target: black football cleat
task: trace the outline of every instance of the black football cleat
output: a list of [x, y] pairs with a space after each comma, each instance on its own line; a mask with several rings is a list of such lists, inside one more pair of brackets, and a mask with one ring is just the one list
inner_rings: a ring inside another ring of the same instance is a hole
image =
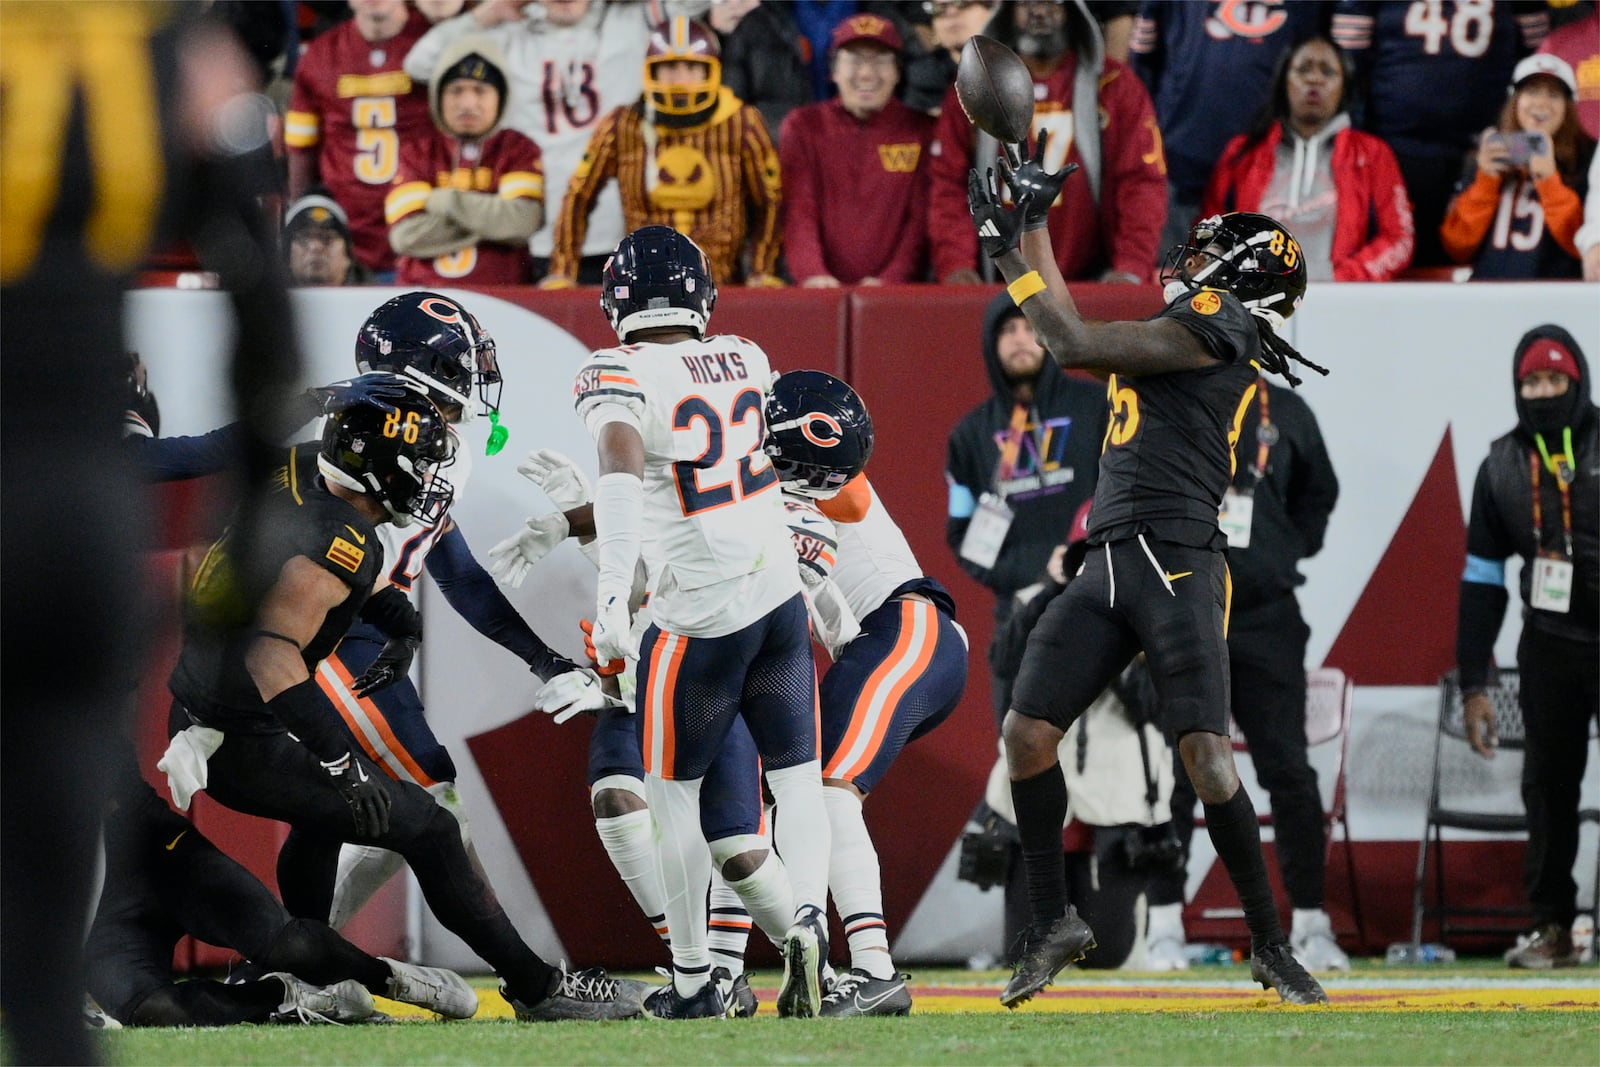
[[776, 1004], [779, 1017], [814, 1018], [820, 1010], [823, 993], [822, 972], [828, 957], [828, 942], [825, 916], [816, 906], [809, 906], [788, 930], [781, 949], [784, 969]]
[[1087, 951], [1096, 945], [1093, 931], [1070, 904], [1064, 914], [1042, 935], [1030, 930], [1023, 950], [1016, 962], [1013, 975], [1000, 996], [1001, 1004], [1011, 1010], [1030, 999], [1047, 985], [1066, 966], [1083, 958]]
[[1294, 956], [1288, 942], [1278, 942], [1264, 947], [1253, 954], [1251, 960], [1251, 977], [1267, 989], [1275, 989], [1283, 1002], [1299, 1005], [1328, 1004], [1328, 997], [1320, 984], [1311, 976]]
[[898, 973], [887, 979], [878, 979], [860, 969], [853, 969], [840, 977], [823, 1000], [820, 1015], [826, 1018], [841, 1018], [865, 1016], [905, 1016], [911, 1013], [912, 1001], [905, 983], [906, 975]]
[[677, 993], [675, 986], [672, 982], [650, 994], [644, 999], [644, 1009], [647, 1014], [655, 1018], [670, 1020], [687, 1019], [724, 1018], [726, 1013], [717, 981], [712, 980], [691, 997], [686, 998]]
[[727, 968], [717, 967], [711, 973], [711, 979], [717, 986], [722, 995], [727, 1018], [753, 1018], [758, 1011], [759, 1001], [750, 986], [747, 973], [742, 973], [736, 977], [732, 976]]
[[530, 1004], [512, 997], [502, 984], [501, 993], [510, 1003], [518, 1020], [525, 1022], [576, 1020], [598, 1021], [637, 1018], [643, 1010], [635, 992], [630, 989], [624, 989], [617, 980], [595, 976], [594, 970], [571, 972], [563, 968], [555, 989], [543, 999]]

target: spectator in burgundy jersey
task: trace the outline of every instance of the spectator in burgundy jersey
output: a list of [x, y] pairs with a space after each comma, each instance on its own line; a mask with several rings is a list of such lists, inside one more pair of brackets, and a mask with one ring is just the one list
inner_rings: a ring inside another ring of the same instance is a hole
[[[1528, 56], [1517, 65], [1512, 78], [1513, 92], [1502, 109], [1498, 125], [1484, 130], [1464, 188], [1452, 202], [1439, 232], [1444, 248], [1456, 263], [1472, 262], [1474, 279], [1581, 278], [1581, 254], [1574, 240], [1583, 222], [1583, 201], [1588, 191], [1588, 173], [1597, 143], [1580, 126], [1575, 109], [1576, 80], [1570, 67], [1556, 56], [1542, 53]], [[1522, 152], [1517, 140], [1530, 137], [1539, 138], [1532, 151]]]
[[338, 203], [321, 190], [314, 190], [293, 203], [286, 212], [283, 228], [283, 242], [291, 283], [297, 286], [339, 286], [367, 284], [371, 276], [354, 257], [347, 215]]
[[399, 0], [350, 0], [354, 17], [317, 36], [298, 61], [283, 134], [288, 149], [289, 197], [299, 199], [313, 187], [322, 187], [347, 211], [356, 258], [383, 281], [391, 280], [395, 264], [384, 216], [384, 200], [398, 172], [401, 146], [430, 137], [431, 128], [425, 87], [400, 69], [409, 49], [431, 26], [427, 17]]
[[1351, 128], [1349, 112], [1353, 78], [1348, 56], [1320, 32], [1283, 51], [1271, 80], [1268, 101], [1250, 131], [1232, 139], [1224, 150], [1202, 200], [1202, 216], [1241, 211], [1268, 213], [1291, 229], [1299, 243], [1310, 280], [1388, 281], [1410, 264], [1414, 243], [1412, 214], [1404, 183], [1392, 151], [1377, 137]]
[[430, 100], [437, 128], [432, 136], [404, 146], [397, 179], [385, 203], [391, 244], [398, 256], [398, 279], [401, 284], [432, 287], [442, 284], [522, 284], [532, 280], [528, 240], [543, 221], [544, 180], [539, 147], [522, 133], [500, 127], [507, 110], [507, 81], [498, 47], [487, 37], [465, 37], [444, 49], [430, 84]]
[[1561, 58], [1574, 70], [1577, 81], [1577, 111], [1580, 122], [1590, 136], [1600, 140], [1600, 7], [1591, 0], [1562, 9], [1553, 7], [1550, 14], [1552, 29], [1538, 50]]
[[[791, 276], [804, 287], [836, 287], [843, 283], [871, 285], [923, 281], [925, 242], [925, 153], [934, 121], [895, 99], [902, 39], [892, 23], [874, 14], [856, 14], [837, 27], [831, 40], [831, 70], [837, 98], [793, 110], [785, 120], [778, 148], [785, 195], [785, 246]], [[859, 210], [863, 204], [873, 205], [871, 213]]]
[[[1085, 180], [1068, 182], [1049, 215], [1048, 226], [1062, 275], [1069, 280], [1139, 282], [1151, 278], [1167, 203], [1166, 168], [1154, 111], [1145, 88], [1128, 67], [1104, 56], [1100, 30], [1084, 0], [1053, 4], [1034, 0], [1008, 0], [1000, 5], [984, 32], [1017, 50], [1033, 76], [1036, 99], [1033, 134], [1049, 132], [1047, 167], [1056, 168], [1069, 161], [1083, 166]], [[967, 207], [967, 173], [974, 165], [981, 171], [999, 157], [998, 144], [968, 122], [951, 89], [939, 116], [929, 160], [929, 240], [935, 278], [946, 283], [980, 283], [977, 237]]]

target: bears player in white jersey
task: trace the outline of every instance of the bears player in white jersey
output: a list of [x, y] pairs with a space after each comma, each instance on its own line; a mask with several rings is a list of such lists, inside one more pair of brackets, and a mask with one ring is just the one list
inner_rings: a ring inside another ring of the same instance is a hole
[[776, 1006], [781, 1016], [814, 1016], [821, 1009], [829, 839], [817, 735], [815, 677], [805, 608], [772, 464], [763, 450], [765, 392], [773, 377], [765, 353], [748, 339], [704, 334], [717, 294], [704, 253], [671, 227], [649, 226], [624, 237], [605, 269], [601, 304], [623, 344], [594, 353], [575, 379], [575, 408], [597, 442], [599, 473], [593, 508], [600, 570], [591, 642], [601, 663], [631, 654], [629, 599], [641, 557], [654, 583], [653, 622], [638, 643], [637, 694], [647, 798], [660, 828], [660, 859], [673, 961], [673, 981], [646, 1003], [653, 1014], [676, 1018], [722, 1015], [722, 995], [711, 978], [704, 908], [712, 861], [700, 829], [700, 787], [736, 717], [743, 717], [757, 745], [776, 804], [786, 815], [775, 831], [793, 889], [795, 917], [783, 944], [784, 975]]
[[890, 957], [877, 854], [863, 819], [863, 801], [906, 745], [937, 727], [953, 712], [966, 686], [968, 640], [954, 618], [955, 602], [939, 582], [924, 575], [902, 533], [862, 472], [873, 448], [873, 424], [863, 401], [847, 383], [821, 371], [794, 371], [777, 377], [767, 403], [768, 438], [765, 446], [780, 479], [815, 629], [834, 661], [820, 687], [824, 792], [832, 838], [829, 886], [848, 939], [851, 963], [824, 999], [821, 1016], [908, 1015], [912, 1000]]

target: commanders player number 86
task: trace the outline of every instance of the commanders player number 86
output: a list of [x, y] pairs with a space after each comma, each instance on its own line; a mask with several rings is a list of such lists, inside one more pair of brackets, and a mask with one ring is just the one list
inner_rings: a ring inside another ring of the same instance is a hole
[[399, 437], [407, 444], [415, 444], [419, 438], [420, 428], [420, 414], [415, 411], [406, 411], [403, 422], [399, 411], [390, 411], [386, 416], [382, 429], [383, 435], [387, 438]]

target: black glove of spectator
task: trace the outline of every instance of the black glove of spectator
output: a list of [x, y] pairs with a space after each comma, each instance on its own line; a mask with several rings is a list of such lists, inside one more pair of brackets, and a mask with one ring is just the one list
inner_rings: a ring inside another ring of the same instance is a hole
[[421, 644], [421, 636], [407, 635], [389, 639], [374, 662], [352, 684], [352, 692], [359, 698], [365, 698], [393, 684], [407, 675], [416, 650]]
[[1077, 163], [1069, 163], [1053, 174], [1045, 169], [1043, 163], [1050, 132], [1043, 129], [1039, 134], [1032, 159], [1026, 159], [1014, 154], [1009, 145], [1007, 156], [999, 161], [1001, 177], [1010, 188], [1013, 201], [1024, 216], [1023, 232], [1046, 227], [1049, 212], [1059, 195], [1066, 179], [1080, 167]]
[[369, 773], [359, 760], [347, 752], [341, 759], [321, 764], [351, 812], [356, 833], [361, 836], [380, 836], [388, 832], [391, 801], [378, 776]]
[[981, 246], [985, 254], [991, 258], [997, 258], [1018, 247], [1026, 216], [1020, 209], [1008, 208], [1001, 204], [995, 185], [993, 169], [986, 170], [986, 176], [980, 176], [977, 168], [969, 169], [968, 194], [969, 209], [976, 227]]

